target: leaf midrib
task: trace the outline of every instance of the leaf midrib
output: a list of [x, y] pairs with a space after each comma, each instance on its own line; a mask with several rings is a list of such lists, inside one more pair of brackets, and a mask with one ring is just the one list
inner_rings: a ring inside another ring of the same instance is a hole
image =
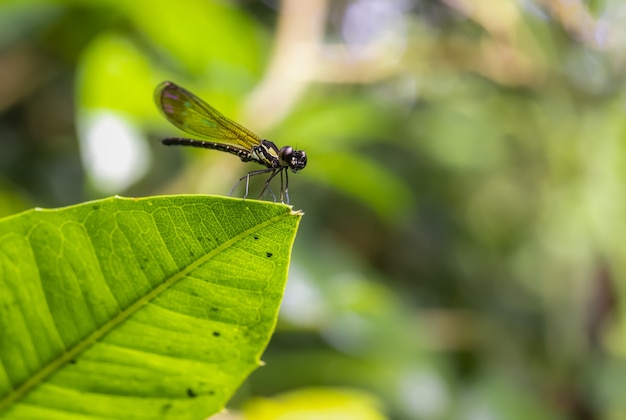
[[285, 217], [289, 217], [290, 211], [273, 217], [242, 232], [221, 244], [177, 273], [168, 278], [155, 288], [122, 311], [67, 352], [52, 361], [0, 401], [0, 412], [24, 396], [36, 386], [67, 363], [78, 356], [82, 352], [95, 343], [139, 310], [143, 306], [168, 289], [189, 273], [215, 256], [250, 234], [274, 223]]

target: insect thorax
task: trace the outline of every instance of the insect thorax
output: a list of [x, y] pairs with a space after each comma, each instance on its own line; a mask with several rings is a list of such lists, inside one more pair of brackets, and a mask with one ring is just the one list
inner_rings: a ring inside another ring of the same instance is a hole
[[249, 160], [254, 160], [263, 165], [269, 168], [276, 168], [280, 166], [279, 157], [279, 150], [276, 145], [272, 142], [268, 140], [262, 140], [261, 144], [252, 148], [252, 152]]

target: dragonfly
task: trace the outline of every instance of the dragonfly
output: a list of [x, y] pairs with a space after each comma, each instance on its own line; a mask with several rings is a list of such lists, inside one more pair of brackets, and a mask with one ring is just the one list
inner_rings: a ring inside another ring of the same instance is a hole
[[246, 183], [244, 199], [248, 197], [250, 177], [262, 174], [269, 174], [259, 197], [260, 199], [268, 190], [276, 202], [276, 197], [270, 187], [270, 182], [280, 174], [280, 200], [289, 204], [288, 183], [289, 170], [295, 173], [305, 168], [307, 161], [306, 153], [301, 150], [296, 150], [290, 146], [279, 148], [271, 141], [260, 137], [241, 125], [223, 115], [213, 107], [182, 87], [170, 81], [165, 81], [158, 85], [155, 91], [155, 103], [168, 121], [181, 130], [199, 139], [176, 137], [169, 137], [160, 141], [165, 145], [189, 146], [216, 150], [236, 155], [244, 162], [256, 162], [266, 168], [251, 171], [239, 179], [229, 193], [231, 196], [244, 179]]

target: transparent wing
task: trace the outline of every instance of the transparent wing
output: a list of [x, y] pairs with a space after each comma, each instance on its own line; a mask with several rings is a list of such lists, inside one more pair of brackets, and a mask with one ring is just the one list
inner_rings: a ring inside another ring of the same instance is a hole
[[167, 81], [160, 84], [155, 90], [155, 99], [157, 106], [163, 114], [173, 125], [186, 132], [197, 137], [230, 143], [250, 150], [254, 146], [259, 145], [262, 140], [255, 134], [244, 127], [224, 116], [214, 108], [190, 92], [171, 82]]

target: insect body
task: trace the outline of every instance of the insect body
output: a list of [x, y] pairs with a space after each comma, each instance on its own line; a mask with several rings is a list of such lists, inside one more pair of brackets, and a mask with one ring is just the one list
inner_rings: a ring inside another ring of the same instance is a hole
[[251, 131], [224, 116], [214, 108], [190, 92], [171, 82], [166, 81], [160, 84], [155, 91], [155, 99], [157, 106], [168, 120], [179, 129], [204, 140], [176, 137], [163, 138], [162, 143], [166, 145], [177, 145], [197, 147], [218, 150], [236, 155], [244, 162], [256, 162], [264, 166], [264, 169], [251, 171], [237, 182], [231, 191], [231, 195], [241, 181], [246, 180], [246, 189], [244, 198], [248, 197], [249, 180], [251, 176], [266, 173], [270, 174], [261, 192], [261, 197], [268, 190], [276, 198], [268, 185], [275, 176], [280, 174], [281, 183], [280, 200], [289, 203], [288, 186], [288, 169], [295, 173], [306, 167], [307, 159], [305, 151], [295, 150], [290, 146], [279, 148], [271, 141], [262, 139]]

